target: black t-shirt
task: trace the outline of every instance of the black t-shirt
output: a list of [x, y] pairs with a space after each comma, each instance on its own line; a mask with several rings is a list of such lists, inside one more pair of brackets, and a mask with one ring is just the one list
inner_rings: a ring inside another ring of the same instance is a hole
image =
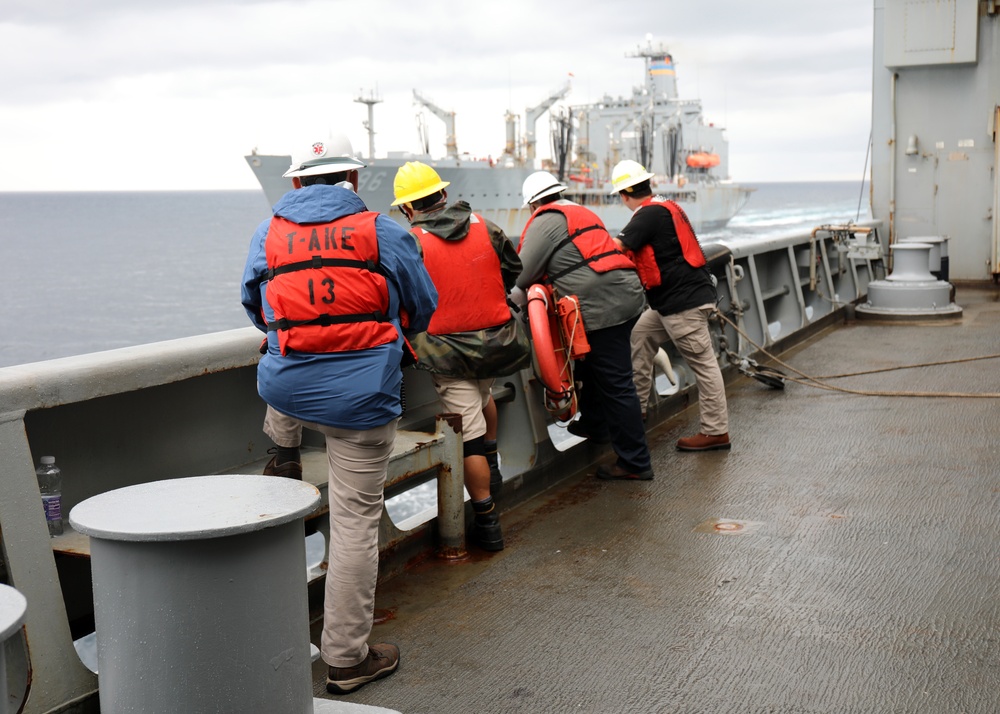
[[655, 259], [661, 274], [661, 285], [646, 291], [648, 303], [664, 316], [716, 302], [716, 292], [706, 268], [693, 268], [685, 260], [670, 211], [663, 207], [649, 204], [635, 212], [619, 237], [625, 246], [635, 252], [647, 243], [652, 246]]

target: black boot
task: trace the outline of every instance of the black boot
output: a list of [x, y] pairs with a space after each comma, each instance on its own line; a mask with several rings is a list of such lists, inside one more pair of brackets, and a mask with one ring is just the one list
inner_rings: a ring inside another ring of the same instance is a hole
[[479, 502], [473, 502], [474, 518], [470, 539], [477, 545], [483, 549], [491, 552], [503, 550], [504, 543], [497, 510], [492, 497]]

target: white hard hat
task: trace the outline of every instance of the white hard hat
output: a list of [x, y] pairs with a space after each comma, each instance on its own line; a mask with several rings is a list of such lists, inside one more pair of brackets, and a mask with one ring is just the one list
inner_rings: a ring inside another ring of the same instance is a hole
[[290, 167], [282, 176], [286, 178], [336, 173], [366, 167], [366, 164], [353, 156], [353, 149], [347, 136], [331, 134], [327, 139], [303, 142], [292, 156], [292, 161]]
[[522, 187], [522, 193], [525, 206], [544, 197], [567, 190], [568, 187], [559, 182], [550, 172], [544, 171], [538, 171], [529, 175], [524, 181]]
[[642, 165], [635, 161], [631, 160], [622, 160], [613, 169], [611, 178], [612, 188], [609, 195], [615, 195], [628, 188], [653, 178], [655, 175], [647, 171]]

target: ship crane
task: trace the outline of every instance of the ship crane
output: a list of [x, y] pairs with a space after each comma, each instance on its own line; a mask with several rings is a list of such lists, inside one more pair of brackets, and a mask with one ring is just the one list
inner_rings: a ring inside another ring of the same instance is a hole
[[422, 151], [422, 156], [430, 159], [429, 140], [426, 123], [423, 114], [419, 113], [416, 116], [417, 131], [419, 143]]
[[508, 110], [504, 114], [506, 128], [505, 147], [500, 159], [505, 165], [522, 164], [522, 159], [517, 141], [519, 116]]
[[455, 127], [455, 111], [448, 112], [442, 109], [429, 100], [422, 96], [417, 90], [413, 90], [413, 94], [416, 101], [427, 108], [445, 123], [446, 133], [446, 147], [447, 157], [456, 159], [458, 158], [457, 143]]
[[568, 79], [564, 86], [550, 94], [545, 100], [535, 107], [526, 108], [526, 119], [525, 123], [526, 137], [526, 159], [529, 164], [533, 164], [536, 151], [535, 126], [538, 120], [544, 112], [548, 110], [554, 103], [567, 95], [572, 87]]

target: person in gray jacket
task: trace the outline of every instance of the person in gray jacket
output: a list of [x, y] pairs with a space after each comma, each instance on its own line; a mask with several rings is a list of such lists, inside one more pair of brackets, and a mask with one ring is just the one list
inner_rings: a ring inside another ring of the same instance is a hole
[[569, 432], [601, 442], [610, 441], [618, 458], [612, 466], [599, 466], [597, 476], [603, 479], [652, 480], [653, 473], [639, 401], [633, 381], [630, 341], [631, 330], [645, 305], [644, 291], [631, 261], [617, 248], [598, 216], [586, 208], [561, 197], [566, 188], [550, 172], [540, 171], [527, 176], [522, 188], [524, 203], [534, 211], [522, 234], [518, 250], [522, 263], [522, 272], [515, 283], [522, 291], [539, 282], [548, 282], [559, 296], [574, 295], [578, 297], [584, 328], [592, 351], [575, 363], [575, 377], [582, 385], [579, 396], [580, 420], [569, 424]]

